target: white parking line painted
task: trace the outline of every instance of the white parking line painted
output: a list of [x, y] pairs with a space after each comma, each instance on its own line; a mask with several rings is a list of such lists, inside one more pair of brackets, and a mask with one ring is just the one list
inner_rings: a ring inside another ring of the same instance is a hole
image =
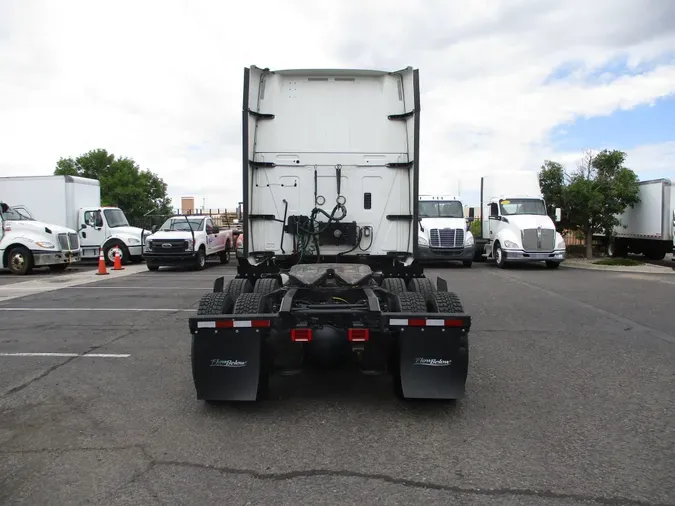
[[8, 353], [0, 352], [0, 357], [70, 357], [105, 358], [126, 358], [130, 357], [130, 354], [97, 354], [91, 353], [87, 354], [69, 353], [56, 353], [52, 352], [36, 353], [21, 352], [17, 353]]
[[140, 290], [144, 289], [157, 290], [190, 290], [211, 291], [213, 287], [212, 286], [204, 287], [192, 287], [170, 286], [104, 286], [100, 285], [98, 286], [74, 286], [64, 287], [64, 289], [69, 289], [78, 290], [85, 289], [106, 290], [110, 289], [133, 290]]
[[16, 298], [39, 294], [58, 290], [63, 288], [94, 283], [105, 280], [116, 279], [136, 274], [147, 268], [143, 265], [130, 265], [125, 267], [125, 271], [118, 271], [108, 270], [109, 275], [105, 276], [98, 276], [95, 270], [90, 270], [66, 274], [42, 277], [38, 279], [25, 281], [8, 285], [0, 286], [0, 302], [11, 300]]
[[196, 312], [198, 309], [170, 308], [53, 308], [9, 307], [10, 308], [0, 307], [0, 311], [57, 311], [61, 312], [66, 311], [97, 311], [101, 312], [110, 311], [135, 312]]

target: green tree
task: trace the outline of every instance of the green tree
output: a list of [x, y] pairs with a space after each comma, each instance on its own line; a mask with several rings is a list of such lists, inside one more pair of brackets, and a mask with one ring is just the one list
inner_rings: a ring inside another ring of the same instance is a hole
[[167, 195], [167, 186], [160, 177], [148, 170], [141, 170], [137, 163], [131, 158], [123, 157], [117, 157], [103, 149], [96, 149], [75, 158], [62, 158], [56, 163], [55, 175], [70, 175], [96, 179], [100, 182], [101, 192], [101, 205], [108, 206], [116, 206], [122, 208], [131, 224], [142, 225], [143, 216], [148, 213], [152, 214], [167, 215], [172, 214], [171, 202]]
[[570, 227], [566, 218], [565, 193], [565, 181], [566, 175], [563, 165], [554, 161], [546, 160], [542, 166], [538, 176], [540, 187], [546, 203], [547, 213], [555, 222], [555, 208], [560, 208], [562, 212], [562, 218], [560, 222], [556, 223], [556, 229], [560, 232]]
[[543, 194], [549, 193], [549, 198], [559, 204], [563, 210], [564, 224], [569, 229], [581, 231], [585, 238], [587, 258], [592, 258], [592, 240], [594, 234], [601, 233], [611, 238], [614, 227], [622, 225], [617, 216], [624, 212], [626, 208], [639, 202], [639, 188], [637, 175], [630, 169], [625, 166], [626, 153], [616, 150], [604, 150], [596, 155], [587, 152], [575, 172], [568, 176], [560, 164], [548, 161], [542, 167], [540, 178]]

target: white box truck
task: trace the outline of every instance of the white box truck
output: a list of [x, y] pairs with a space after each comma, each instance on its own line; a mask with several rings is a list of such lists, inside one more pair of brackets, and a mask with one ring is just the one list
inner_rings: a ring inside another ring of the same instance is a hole
[[0, 194], [10, 206], [26, 206], [37, 220], [51, 223], [74, 230], [78, 233], [83, 259], [97, 259], [102, 247], [106, 261], [110, 265], [114, 263], [115, 247], [119, 248], [123, 263], [142, 261], [142, 229], [130, 226], [124, 212], [116, 207], [101, 206], [100, 184], [98, 180], [73, 176], [53, 175], [55, 176], [32, 176], [0, 177]]
[[[539, 184], [537, 172], [529, 171], [504, 171], [481, 177], [481, 230], [480, 237], [476, 239], [476, 255], [480, 260], [484, 256], [489, 259], [494, 259], [499, 268], [504, 268], [509, 262], [545, 262], [548, 268], [557, 268], [566, 258], [566, 246], [563, 237], [556, 230], [553, 220], [547, 215], [545, 202]], [[560, 220], [561, 210], [556, 208], [556, 221]]]
[[628, 207], [622, 214], [618, 215], [621, 224], [614, 228], [612, 238], [608, 241], [605, 235], [597, 234], [594, 238], [604, 246], [609, 256], [615, 257], [630, 254], [641, 254], [652, 260], [663, 260], [666, 254], [673, 252], [675, 237], [675, 193], [670, 179], [654, 179], [640, 182], [639, 203], [632, 207]]

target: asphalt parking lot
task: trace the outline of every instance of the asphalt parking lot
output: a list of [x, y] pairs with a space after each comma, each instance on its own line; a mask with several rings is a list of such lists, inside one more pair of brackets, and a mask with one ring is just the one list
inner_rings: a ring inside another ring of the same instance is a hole
[[[0, 504], [388, 504], [555, 505], [593, 504], [616, 505], [675, 504], [675, 276], [614, 273], [562, 268], [555, 272], [533, 266], [500, 271], [490, 264], [427, 270], [431, 278], [441, 274], [461, 297], [466, 311], [474, 317], [467, 397], [458, 403], [402, 403], [393, 397], [388, 378], [353, 375], [297, 376], [274, 380], [272, 399], [256, 405], [210, 407], [195, 399], [190, 367], [190, 338], [186, 321], [217, 275], [234, 276], [234, 267], [215, 265], [201, 272], [149, 272], [141, 265], [97, 279], [94, 267], [83, 268], [65, 288], [21, 296], [16, 286], [37, 280], [36, 286], [58, 284], [57, 275], [37, 275], [33, 281], [0, 275]], [[77, 284], [90, 275], [94, 283]], [[50, 357], [25, 354], [57, 353]]]

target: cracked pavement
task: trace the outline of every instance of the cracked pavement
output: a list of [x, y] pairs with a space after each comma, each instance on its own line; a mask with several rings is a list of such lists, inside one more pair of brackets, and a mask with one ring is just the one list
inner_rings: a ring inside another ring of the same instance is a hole
[[[561, 505], [675, 505], [675, 314], [672, 310], [672, 286], [652, 275], [629, 275], [563, 268], [554, 272], [531, 265], [502, 271], [489, 264], [474, 264], [473, 269], [431, 267], [426, 271], [432, 279], [441, 274], [460, 296], [473, 321], [467, 397], [457, 403], [398, 402], [392, 395], [389, 379], [342, 372], [274, 378], [271, 399], [255, 405], [209, 406], [195, 399], [190, 367], [189, 312], [219, 274], [234, 275], [233, 267], [216, 265], [200, 273], [175, 271], [138, 274], [6, 301], [0, 308], [33, 308], [29, 311], [0, 311], [0, 352], [39, 352], [131, 354], [129, 358], [48, 357], [0, 357], [0, 505], [69, 504], [382, 504]], [[167, 311], [40, 311], [56, 308], [153, 308]], [[17, 279], [0, 276], [0, 287]]]

